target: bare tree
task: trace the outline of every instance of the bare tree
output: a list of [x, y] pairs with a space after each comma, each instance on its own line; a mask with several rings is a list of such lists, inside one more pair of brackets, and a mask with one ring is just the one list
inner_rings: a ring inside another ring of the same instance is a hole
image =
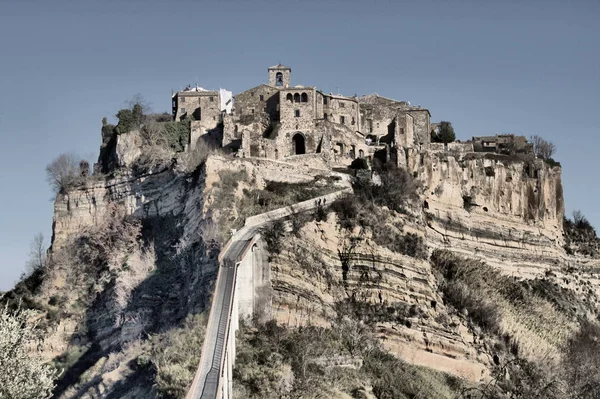
[[64, 192], [78, 180], [80, 172], [80, 168], [79, 166], [80, 160], [78, 156], [72, 153], [63, 153], [56, 158], [46, 167], [47, 179], [52, 188], [55, 193]]
[[34, 237], [30, 245], [29, 258], [26, 264], [26, 275], [30, 275], [37, 270], [41, 270], [46, 264], [46, 253], [47, 249], [45, 243], [44, 237], [42, 233], [37, 233]]
[[532, 141], [534, 148], [534, 152], [536, 156], [543, 159], [547, 159], [552, 158], [556, 150], [556, 146], [552, 142], [548, 141], [537, 135], [533, 135], [530, 139]]

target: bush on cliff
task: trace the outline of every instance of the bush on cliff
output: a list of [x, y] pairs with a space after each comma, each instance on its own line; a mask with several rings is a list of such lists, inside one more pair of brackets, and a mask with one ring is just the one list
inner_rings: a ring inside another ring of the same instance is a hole
[[207, 322], [205, 314], [189, 315], [182, 327], [174, 328], [162, 333], [151, 336], [144, 345], [145, 351], [137, 360], [138, 365], [144, 368], [150, 368], [154, 375], [157, 393], [162, 397], [173, 398], [184, 398], [196, 372], [201, 355]]
[[46, 166], [47, 181], [55, 193], [64, 193], [75, 185], [85, 180], [85, 179], [81, 174], [80, 165], [82, 161], [80, 157], [72, 153], [62, 153]]
[[50, 397], [54, 385], [53, 380], [56, 376], [52, 367], [44, 363], [35, 352], [32, 355], [31, 350], [39, 339], [33, 321], [37, 316], [35, 311], [18, 309], [11, 312], [3, 303], [0, 307], [0, 398], [23, 399], [37, 398], [41, 399]]
[[457, 139], [453, 127], [451, 123], [447, 121], [441, 121], [439, 124], [439, 132], [431, 131], [431, 142], [448, 143], [453, 142]]

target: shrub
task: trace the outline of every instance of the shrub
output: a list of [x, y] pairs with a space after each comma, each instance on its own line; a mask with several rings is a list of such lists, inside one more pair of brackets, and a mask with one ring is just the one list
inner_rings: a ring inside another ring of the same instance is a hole
[[22, 399], [39, 398], [49, 398], [54, 387], [53, 381], [55, 374], [51, 366], [45, 364], [37, 354], [31, 355], [30, 350], [38, 339], [35, 329], [35, 325], [30, 324], [36, 315], [35, 311], [18, 309], [13, 312], [9, 312], [7, 306], [0, 306], [0, 398]]
[[419, 187], [417, 182], [413, 178], [407, 171], [392, 164], [388, 163], [383, 165], [378, 171], [381, 182], [382, 183], [378, 185], [368, 181], [357, 179], [353, 184], [354, 193], [358, 196], [361, 203], [369, 203], [381, 206], [385, 206], [392, 210], [403, 213], [407, 205], [418, 197], [417, 191]]
[[350, 165], [350, 168], [356, 170], [362, 170], [369, 169], [368, 161], [364, 158], [355, 158]]
[[453, 128], [451, 123], [447, 121], [441, 121], [439, 124], [439, 134], [434, 131], [431, 132], [431, 141], [433, 142], [448, 143], [456, 141], [456, 136]]
[[194, 377], [200, 359], [206, 328], [206, 318], [204, 314], [188, 316], [182, 327], [174, 328], [160, 334], [151, 336], [148, 343], [150, 346], [146, 353], [138, 358], [137, 363], [143, 367], [150, 366], [154, 369], [156, 388], [160, 396], [183, 398]]
[[598, 356], [600, 352], [600, 325], [584, 320], [578, 332], [569, 340], [565, 357], [564, 358], [564, 366], [565, 378], [569, 385], [572, 398], [591, 399], [600, 397], [600, 360]]
[[261, 234], [266, 243], [269, 253], [274, 254], [279, 254], [283, 248], [283, 238], [285, 235], [285, 224], [282, 219], [278, 219], [270, 224], [266, 227], [262, 228]]

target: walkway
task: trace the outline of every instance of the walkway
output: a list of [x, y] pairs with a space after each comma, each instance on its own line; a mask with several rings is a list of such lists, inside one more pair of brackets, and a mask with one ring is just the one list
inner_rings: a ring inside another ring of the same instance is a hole
[[311, 210], [315, 208], [317, 203], [331, 203], [337, 198], [351, 190], [346, 189], [255, 216], [247, 219], [244, 227], [234, 234], [223, 249], [219, 257], [220, 265], [216, 284], [199, 366], [193, 382], [185, 399], [228, 399], [232, 397], [231, 387], [228, 380], [231, 380], [232, 363], [235, 358], [235, 328], [232, 332], [232, 315], [235, 305], [236, 282], [238, 265], [255, 243], [255, 236], [259, 233], [259, 229], [268, 223], [288, 216], [295, 213]]

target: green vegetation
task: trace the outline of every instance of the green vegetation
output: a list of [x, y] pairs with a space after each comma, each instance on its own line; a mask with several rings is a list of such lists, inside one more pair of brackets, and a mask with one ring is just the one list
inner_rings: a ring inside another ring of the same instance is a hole
[[[464, 385], [460, 380], [432, 370], [410, 365], [382, 350], [370, 327], [348, 318], [342, 318], [335, 321], [330, 329], [311, 326], [292, 329], [270, 322], [251, 328], [243, 325], [239, 332], [236, 362], [234, 372], [234, 398], [268, 398], [279, 397], [302, 398], [318, 398], [333, 397], [336, 392], [343, 392], [352, 397], [360, 398], [370, 391], [378, 398], [384, 399], [425, 398], [454, 398]], [[347, 366], [335, 366], [331, 359], [343, 359]]]
[[201, 355], [207, 320], [204, 314], [188, 316], [183, 326], [171, 329], [159, 334], [150, 336], [149, 340], [144, 343], [145, 352], [137, 358], [137, 364], [143, 368], [150, 368], [153, 373], [157, 391], [160, 397], [171, 398], [180, 398], [184, 397], [195, 375]]
[[[594, 356], [585, 356], [584, 353], [596, 353], [600, 344], [593, 338], [600, 336], [600, 326], [595, 322], [586, 321], [585, 315], [594, 311], [588, 304], [571, 293], [557, 287], [546, 279], [522, 280], [501, 275], [499, 271], [479, 261], [463, 258], [446, 251], [437, 250], [432, 254], [431, 261], [446, 303], [467, 316], [472, 330], [485, 332], [483, 346], [494, 349], [498, 367], [494, 371], [494, 383], [468, 389], [472, 397], [495, 398], [526, 398], [593, 398], [600, 394], [600, 359]], [[511, 379], [503, 378], [507, 373]]]
[[353, 185], [354, 195], [347, 195], [337, 200], [332, 204], [331, 209], [336, 213], [339, 225], [347, 231], [351, 231], [356, 227], [370, 231], [374, 242], [395, 252], [418, 258], [423, 258], [427, 255], [422, 237], [412, 233], [404, 234], [401, 225], [393, 224], [393, 211], [400, 213], [405, 213], [407, 207], [414, 203], [418, 198], [417, 191], [419, 186], [405, 170], [388, 165], [378, 171], [381, 181], [380, 185], [373, 184], [370, 180], [356, 180]]
[[596, 257], [600, 256], [600, 240], [597, 236], [594, 228], [586, 217], [579, 211], [574, 211], [572, 220], [566, 217], [563, 217], [563, 225], [565, 241], [565, 249], [568, 254], [573, 254], [577, 253], [585, 256]]
[[214, 189], [214, 202], [219, 213], [219, 226], [222, 239], [228, 236], [231, 228], [241, 228], [246, 218], [255, 215], [291, 205], [330, 193], [340, 189], [332, 184], [336, 178], [332, 177], [317, 176], [312, 182], [300, 183], [283, 183], [271, 181], [267, 182], [264, 189], [250, 189], [244, 188], [241, 196], [235, 196], [240, 184], [249, 185], [249, 178], [245, 170], [240, 171], [219, 171], [219, 180], [213, 184]]
[[439, 132], [433, 131], [432, 129], [431, 136], [431, 142], [438, 143], [448, 143], [456, 141], [456, 136], [453, 127], [451, 123], [447, 121], [441, 121], [439, 124]]

